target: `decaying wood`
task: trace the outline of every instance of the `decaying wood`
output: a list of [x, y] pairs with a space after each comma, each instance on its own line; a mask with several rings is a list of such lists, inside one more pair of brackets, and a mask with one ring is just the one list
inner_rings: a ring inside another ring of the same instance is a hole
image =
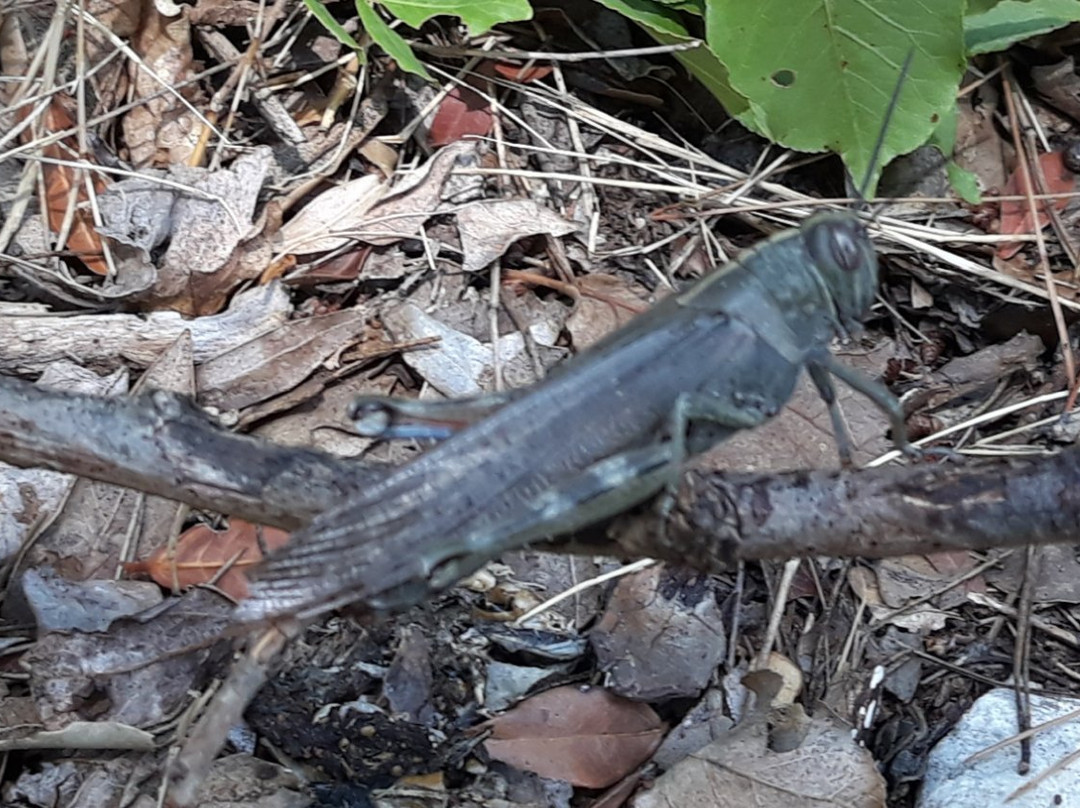
[[115, 367], [118, 356], [139, 367], [148, 366], [186, 331], [191, 331], [194, 361], [200, 363], [224, 353], [282, 325], [288, 318], [291, 308], [288, 294], [278, 284], [238, 293], [229, 309], [219, 314], [189, 320], [172, 311], [152, 312], [144, 316], [126, 313], [61, 316], [43, 313], [0, 317], [0, 373], [38, 373], [57, 360], [74, 358], [87, 367], [102, 364]]
[[108, 398], [49, 391], [10, 377], [0, 377], [0, 460], [19, 466], [37, 466], [74, 474], [171, 498], [191, 505], [293, 530], [381, 475], [375, 469], [312, 450], [285, 447], [251, 437], [233, 434], [217, 425], [184, 398], [160, 391], [132, 398]]

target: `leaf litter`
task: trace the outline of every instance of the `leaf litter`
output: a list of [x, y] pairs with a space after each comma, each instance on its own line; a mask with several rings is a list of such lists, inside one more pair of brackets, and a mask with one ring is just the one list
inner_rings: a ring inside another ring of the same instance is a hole
[[[813, 173], [745, 173], [672, 137], [668, 125], [697, 134], [716, 112], [703, 102], [688, 116], [666, 83], [555, 63], [530, 67], [480, 60], [474, 91], [449, 81], [425, 130], [421, 123], [435, 94], [409, 87], [380, 56], [361, 74], [368, 95], [393, 105], [333, 100], [358, 75], [339, 43], [310, 21], [269, 12], [259, 20], [276, 33], [245, 54], [250, 15], [204, 0], [178, 15], [132, 2], [93, 8], [86, 28], [32, 17], [2, 31], [12, 59], [18, 38], [50, 33], [41, 45], [63, 62], [60, 32], [86, 37], [91, 110], [35, 72], [34, 91], [4, 98], [27, 128], [5, 155], [32, 181], [27, 155], [62, 161], [40, 163], [44, 216], [22, 213], [4, 228], [6, 275], [0, 279], [0, 372], [56, 386], [123, 395], [132, 371], [147, 385], [188, 394], [230, 424], [343, 454], [387, 455], [348, 432], [341, 410], [358, 393], [473, 395], [537, 376], [570, 346], [578, 351], [611, 330], [682, 271], [693, 273], [767, 229], [800, 221]], [[519, 627], [511, 619], [582, 577], [613, 569], [524, 551], [438, 601], [438, 609], [364, 628], [346, 619], [308, 630], [250, 706], [247, 722], [294, 761], [329, 777], [420, 791], [495, 805], [502, 788], [544, 795], [541, 804], [566, 804], [570, 786], [523, 781], [492, 759], [604, 793], [597, 804], [724, 804], [754, 790], [769, 804], [884, 805], [886, 776], [891, 805], [910, 805], [919, 765], [942, 725], [979, 694], [974, 681], [946, 666], [966, 632], [1008, 659], [1012, 647], [1000, 631], [982, 637], [977, 627], [1025, 584], [1017, 558], [983, 577], [994, 558], [929, 555], [849, 567], [819, 559], [803, 562], [795, 588], [769, 563], [706, 581], [653, 566], [604, 591], [596, 586]], [[165, 764], [160, 748], [190, 741], [211, 683], [232, 653], [226, 615], [243, 590], [242, 572], [278, 531], [234, 519], [219, 533], [214, 516], [102, 482], [70, 481], [2, 467], [3, 547], [9, 559], [2, 644], [9, 695], [0, 697], [0, 749], [33, 749], [33, 766], [4, 768], [2, 799], [26, 806], [81, 792], [89, 805], [115, 805], [121, 791], [157, 794]], [[908, 393], [908, 410], [982, 441], [994, 435], [965, 426], [974, 417], [1061, 388], [1046, 354], [1058, 343], [1050, 320], [1033, 302], [1050, 296], [1026, 240], [991, 265], [982, 253], [1031, 228], [1020, 200], [1001, 202], [999, 236], [962, 224], [963, 210], [917, 200], [906, 214], [880, 218], [888, 305], [871, 324], [875, 337], [849, 348], [850, 360]], [[815, 395], [805, 392], [770, 429], [738, 436], [710, 459], [729, 468], [828, 467], [836, 462], [827, 420]], [[257, 782], [284, 805], [308, 799], [294, 770], [243, 754], [220, 757], [206, 779], [203, 804], [249, 801]], [[992, 126], [993, 84], [988, 82], [962, 113], [964, 158], [982, 176], [1014, 176]], [[1038, 649], [1060, 655], [1073, 597], [1068, 563], [1049, 554], [1035, 582], [1056, 610], [1036, 623]], [[740, 677], [760, 658], [797, 671], [796, 701], [750, 709]], [[1025, 420], [1002, 420], [1001, 438], [974, 451], [1039, 451], [1057, 435], [1040, 423], [1045, 407]], [[885, 450], [879, 415], [846, 395], [842, 401], [863, 461]], [[150, 573], [162, 602], [147, 608], [123, 582], [112, 581], [121, 565]], [[659, 713], [680, 724], [653, 788], [633, 795], [666, 731]], [[859, 703], [878, 703], [868, 749], [824, 715], [857, 724]], [[1061, 148], [1037, 159], [1054, 190], [1071, 190]], [[1062, 306], [1077, 308], [1076, 285], [1056, 272]], [[628, 46], [626, 29], [601, 27], [604, 48]], [[70, 756], [62, 748], [131, 750], [120, 756]], [[655, 121], [647, 100], [673, 104], [671, 120]], [[495, 642], [481, 628], [505, 623], [514, 639]], [[871, 684], [878, 665], [889, 666], [883, 697]], [[975, 659], [986, 675], [1008, 678], [1008, 668]], [[721, 206], [741, 208], [737, 224], [713, 216]], [[654, 214], [690, 204], [685, 221]], [[490, 738], [464, 738], [465, 726], [484, 726]], [[566, 641], [567, 655], [551, 655], [552, 637]], [[736, 182], [741, 199], [714, 193]], [[426, 130], [422, 145], [401, 135]], [[695, 238], [691, 261], [678, 255]]]

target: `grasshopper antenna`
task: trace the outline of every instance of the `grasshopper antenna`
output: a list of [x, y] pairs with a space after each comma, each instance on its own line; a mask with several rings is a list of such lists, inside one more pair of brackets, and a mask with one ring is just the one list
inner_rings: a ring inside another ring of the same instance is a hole
[[[867, 206], [866, 195], [874, 169], [880, 158], [886, 137], [914, 56], [914, 48], [908, 50], [908, 52], [901, 67], [898, 79], [891, 95], [880, 131], [871, 153], [865, 175], [856, 193], [864, 210]], [[876, 219], [884, 207], [880, 205], [871, 217], [872, 221]]]

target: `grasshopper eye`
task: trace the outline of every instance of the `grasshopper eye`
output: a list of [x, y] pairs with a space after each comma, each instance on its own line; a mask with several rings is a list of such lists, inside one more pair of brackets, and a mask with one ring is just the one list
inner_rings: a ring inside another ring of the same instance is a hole
[[832, 258], [836, 265], [846, 272], [852, 274], [856, 273], [863, 264], [863, 252], [859, 243], [858, 235], [849, 227], [840, 227], [833, 230], [830, 246]]
[[842, 275], [856, 275], [866, 266], [868, 245], [864, 229], [859, 222], [845, 215], [830, 215], [820, 220], [807, 234], [807, 247], [812, 257], [820, 268], [832, 267]]

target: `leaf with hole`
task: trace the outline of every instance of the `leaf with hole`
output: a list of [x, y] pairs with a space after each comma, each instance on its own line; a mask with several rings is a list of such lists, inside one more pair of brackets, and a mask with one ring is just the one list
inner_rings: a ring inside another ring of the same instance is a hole
[[[749, 111], [735, 114], [746, 125], [772, 140], [796, 150], [814, 152], [830, 150], [841, 154], [857, 184], [869, 176], [868, 189], [875, 187], [880, 166], [924, 143], [954, 100], [956, 88], [965, 68], [963, 33], [964, 0], [944, 0], [931, 4], [912, 4], [904, 0], [877, 0], [872, 5], [858, 0], [813, 0], [793, 6], [785, 0], [765, 0], [751, 5], [733, 0], [716, 0], [706, 5], [706, 36], [710, 49], [725, 60], [733, 89], [748, 99]], [[869, 164], [907, 53], [914, 54], [876, 167]]]

